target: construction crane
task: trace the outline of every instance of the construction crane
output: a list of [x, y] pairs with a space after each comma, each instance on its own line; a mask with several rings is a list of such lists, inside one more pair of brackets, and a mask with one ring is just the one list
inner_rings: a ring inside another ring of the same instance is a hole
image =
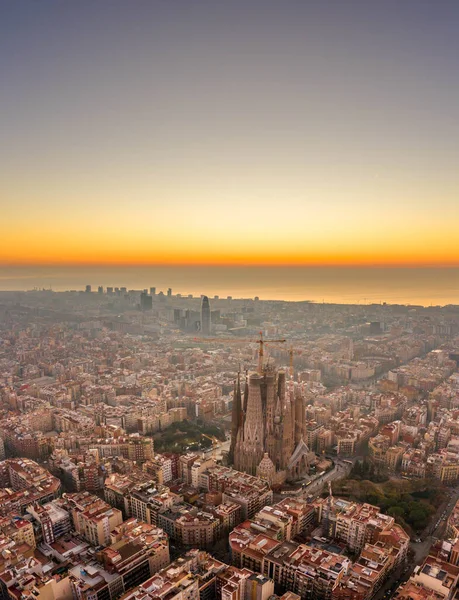
[[286, 343], [286, 339], [279, 339], [263, 340], [263, 335], [260, 331], [260, 339], [255, 342], [259, 344], [258, 361], [258, 373], [262, 375], [263, 369], [264, 345], [279, 344]]
[[293, 358], [294, 354], [300, 354], [303, 352], [300, 350], [295, 350], [291, 345], [288, 352], [289, 354], [289, 374], [292, 379], [293, 377], [294, 372], [293, 367]]
[[216, 458], [216, 451], [219, 444], [219, 440], [214, 436], [210, 436], [204, 433], [201, 433], [202, 436], [208, 439], [212, 442], [212, 457], [215, 462]]
[[262, 374], [263, 370], [264, 348], [265, 345], [278, 344], [286, 343], [287, 339], [269, 339], [267, 340], [263, 338], [263, 333], [259, 332], [260, 337], [258, 340], [250, 339], [239, 339], [217, 338], [193, 338], [197, 341], [202, 342], [213, 342], [235, 344], [255, 343], [259, 344], [258, 357], [258, 373]]

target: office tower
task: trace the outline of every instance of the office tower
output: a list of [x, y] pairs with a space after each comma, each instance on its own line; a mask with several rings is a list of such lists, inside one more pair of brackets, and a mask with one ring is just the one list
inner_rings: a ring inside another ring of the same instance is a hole
[[156, 287], [150, 287], [150, 294], [151, 296], [155, 296], [156, 294]]
[[86, 285], [85, 292], [87, 293], [91, 293], [92, 287], [91, 289], [91, 285]]
[[108, 294], [106, 295], [113, 295], [113, 287], [107, 287], [106, 293]]
[[170, 298], [172, 295], [172, 288], [168, 288], [167, 295]]
[[209, 300], [207, 296], [203, 296], [201, 306], [201, 330], [203, 335], [209, 335], [211, 331], [211, 318], [210, 305]]
[[147, 294], [146, 292], [142, 292], [140, 296], [140, 307], [142, 311], [152, 310], [152, 297]]
[[98, 294], [103, 294], [103, 288], [102, 286], [98, 286]]

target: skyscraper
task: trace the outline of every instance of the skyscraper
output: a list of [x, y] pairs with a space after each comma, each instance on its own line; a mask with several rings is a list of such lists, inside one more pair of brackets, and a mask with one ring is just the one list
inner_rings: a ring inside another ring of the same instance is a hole
[[203, 335], [209, 335], [211, 331], [211, 316], [210, 305], [209, 300], [207, 296], [203, 296], [201, 306], [201, 330]]
[[152, 310], [152, 298], [153, 297], [149, 296], [145, 291], [141, 293], [140, 298], [140, 307], [142, 311]]

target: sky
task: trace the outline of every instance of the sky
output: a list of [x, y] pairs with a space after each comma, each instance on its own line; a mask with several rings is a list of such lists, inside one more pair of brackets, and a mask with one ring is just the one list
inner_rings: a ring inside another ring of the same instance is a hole
[[0, 0], [0, 264], [132, 264], [459, 265], [459, 2], [455, 0], [314, 1], [88, 0]]

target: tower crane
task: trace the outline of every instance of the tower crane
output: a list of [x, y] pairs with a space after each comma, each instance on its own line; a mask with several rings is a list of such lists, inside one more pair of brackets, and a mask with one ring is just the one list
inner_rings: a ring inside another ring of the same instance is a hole
[[201, 433], [202, 436], [208, 439], [212, 442], [212, 457], [215, 461], [216, 459], [216, 452], [219, 442], [219, 440], [214, 436], [210, 436], [204, 433]]
[[260, 375], [263, 371], [264, 347], [265, 345], [278, 344], [286, 343], [287, 339], [264, 339], [262, 331], [259, 334], [260, 338], [255, 340], [250, 338], [244, 339], [213, 338], [195, 338], [194, 337], [195, 341], [204, 342], [213, 342], [235, 344], [256, 343], [259, 345], [258, 356], [258, 368], [257, 370]]
[[293, 379], [293, 358], [294, 354], [301, 354], [302, 352], [301, 350], [297, 350], [292, 347], [294, 346], [290, 346], [288, 353], [289, 353], [289, 374], [292, 379]]

